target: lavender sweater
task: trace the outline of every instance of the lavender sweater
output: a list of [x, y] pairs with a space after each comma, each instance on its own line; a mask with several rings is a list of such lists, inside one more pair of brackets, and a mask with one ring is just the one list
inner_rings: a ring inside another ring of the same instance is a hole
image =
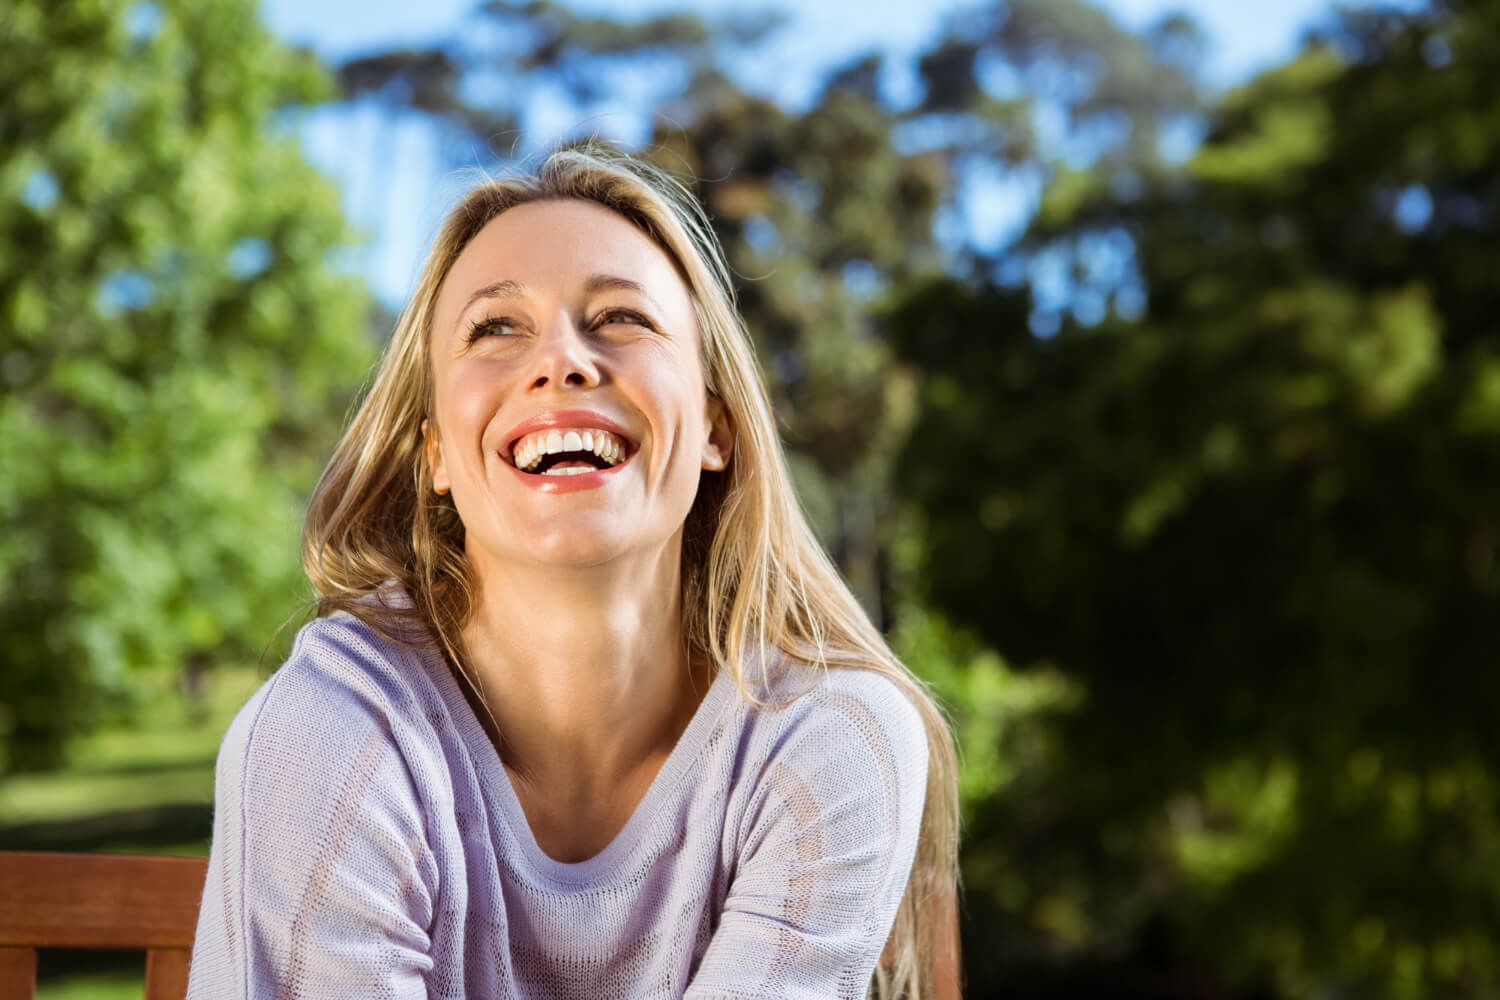
[[218, 761], [212, 851], [191, 966], [189, 998], [468, 998], [864, 997], [912, 866], [925, 792], [927, 749], [919, 714], [895, 684], [867, 670], [832, 669], [791, 704], [755, 710], [741, 697], [729, 672], [721, 670], [681, 738], [625, 826], [602, 852], [579, 864], [554, 861], [537, 846], [497, 753], [439, 654], [392, 644], [344, 613], [305, 626], [288, 661], [244, 706], [226, 734]]

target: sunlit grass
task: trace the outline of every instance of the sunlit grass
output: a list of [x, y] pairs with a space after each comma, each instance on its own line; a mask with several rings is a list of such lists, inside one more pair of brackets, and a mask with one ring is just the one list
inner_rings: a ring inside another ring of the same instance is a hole
[[225, 668], [212, 673], [206, 678], [202, 700], [196, 707], [175, 691], [167, 675], [146, 675], [140, 680], [146, 692], [139, 715], [128, 723], [102, 727], [69, 745], [67, 767], [57, 771], [0, 778], [0, 826], [71, 819], [129, 809], [212, 801], [213, 765], [223, 733], [238, 709], [264, 678], [256, 668]]
[[213, 757], [157, 771], [114, 773], [82, 773], [67, 771], [13, 777], [0, 784], [0, 816], [4, 816], [8, 825], [30, 822], [67, 819], [82, 814], [96, 814], [162, 803], [209, 802], [212, 796]]
[[39, 1000], [128, 1000], [138, 1000], [144, 995], [144, 973], [110, 972], [82, 974], [38, 983], [35, 997]]

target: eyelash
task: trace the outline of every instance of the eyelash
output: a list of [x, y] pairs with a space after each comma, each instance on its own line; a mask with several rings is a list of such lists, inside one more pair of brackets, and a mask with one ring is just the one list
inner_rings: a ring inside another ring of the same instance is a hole
[[489, 331], [496, 328], [510, 326], [508, 322], [502, 319], [492, 318], [485, 318], [472, 321], [466, 338], [466, 344], [472, 344], [482, 337], [488, 335]]
[[[499, 317], [477, 319], [470, 324], [465, 343], [472, 344], [483, 337], [490, 335], [490, 331], [499, 328], [509, 327], [514, 328], [515, 324], [507, 319]], [[608, 317], [623, 316], [628, 323], [654, 330], [654, 326], [641, 314], [629, 309], [615, 307], [603, 310], [595, 319], [592, 326], [597, 327], [605, 325]]]

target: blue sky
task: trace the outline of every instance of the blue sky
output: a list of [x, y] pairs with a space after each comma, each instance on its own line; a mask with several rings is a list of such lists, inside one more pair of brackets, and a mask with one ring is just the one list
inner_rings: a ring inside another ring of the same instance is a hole
[[[778, 52], [791, 57], [782, 63], [794, 67], [785, 84], [793, 95], [808, 83], [819, 68], [875, 46], [900, 52], [920, 47], [938, 28], [944, 15], [973, 4], [942, 0], [914, 4], [911, 0], [805, 0], [784, 7], [798, 11]], [[1141, 27], [1172, 10], [1187, 11], [1205, 28], [1214, 46], [1212, 78], [1226, 83], [1241, 79], [1253, 70], [1282, 59], [1292, 48], [1302, 29], [1331, 9], [1328, 0], [1105, 0], [1100, 4], [1126, 26]], [[285, 40], [313, 43], [324, 54], [340, 56], [400, 41], [417, 42], [447, 37], [478, 0], [425, 0], [421, 3], [372, 3], [367, 0], [263, 0], [261, 7], [266, 25]], [[684, 8], [706, 13], [725, 13], [748, 6], [741, 0], [700, 0], [676, 4], [659, 0], [584, 1], [571, 4], [576, 9], [627, 17]]]
[[[368, 108], [321, 113], [306, 124], [303, 137], [310, 157], [339, 181], [347, 210], [370, 241], [356, 264], [385, 304], [395, 307], [405, 298], [439, 217], [469, 180], [442, 173], [430, 136], [417, 122], [391, 123]], [[784, 7], [796, 13], [774, 42], [773, 57], [745, 69], [740, 83], [794, 107], [812, 97], [822, 70], [875, 47], [900, 55], [921, 49], [939, 30], [945, 15], [973, 4], [942, 0], [918, 4], [909, 0], [805, 0]], [[1207, 76], [1215, 86], [1229, 86], [1289, 56], [1305, 28], [1330, 12], [1329, 0], [1105, 0], [1100, 4], [1127, 27], [1141, 28], [1173, 9], [1187, 12], [1197, 20], [1212, 44]], [[424, 0], [420, 4], [363, 0], [261, 0], [263, 21], [284, 41], [310, 45], [330, 59], [399, 44], [413, 45], [453, 36], [477, 0]], [[709, 15], [746, 8], [744, 0], [697, 0], [687, 4], [655, 0], [581, 0], [573, 8], [625, 18], [684, 7]], [[525, 140], [527, 149], [541, 148], [572, 131], [576, 124], [561, 107]], [[1025, 212], [1020, 205], [993, 204], [991, 228], [1003, 231]]]

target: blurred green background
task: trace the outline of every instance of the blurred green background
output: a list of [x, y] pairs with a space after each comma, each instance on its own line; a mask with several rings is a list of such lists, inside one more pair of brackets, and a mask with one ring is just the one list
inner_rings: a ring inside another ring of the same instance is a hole
[[[963, 751], [965, 972], [971, 997], [1286, 998], [1500, 997], [1500, 682], [1487, 671], [1500, 629], [1500, 3], [1472, 0], [1330, 12], [1284, 61], [1229, 89], [1212, 85], [1214, 46], [1186, 15], [1131, 28], [1080, 0], [1015, 0], [955, 10], [913, 53], [868, 52], [826, 69], [805, 101], [776, 101], [741, 82], [788, 27], [776, 13], [591, 15], [545, 1], [475, 6], [460, 32], [336, 58], [276, 41], [249, 0], [10, 0], [0, 13], [0, 849], [207, 852], [214, 755], [227, 720], [282, 657], [311, 597], [296, 560], [300, 510], [392, 322], [390, 295], [359, 276], [361, 237], [300, 138], [315, 116], [341, 107], [432, 130], [454, 179], [525, 153], [541, 90], [585, 133], [626, 93], [643, 128], [626, 143], [693, 180], [729, 252], [806, 507], [849, 581], [907, 661], [949, 705]], [[43, 954], [43, 997], [139, 996], [139, 956]], [[1020, 205], [1013, 234], [975, 223], [1005, 197]]]

